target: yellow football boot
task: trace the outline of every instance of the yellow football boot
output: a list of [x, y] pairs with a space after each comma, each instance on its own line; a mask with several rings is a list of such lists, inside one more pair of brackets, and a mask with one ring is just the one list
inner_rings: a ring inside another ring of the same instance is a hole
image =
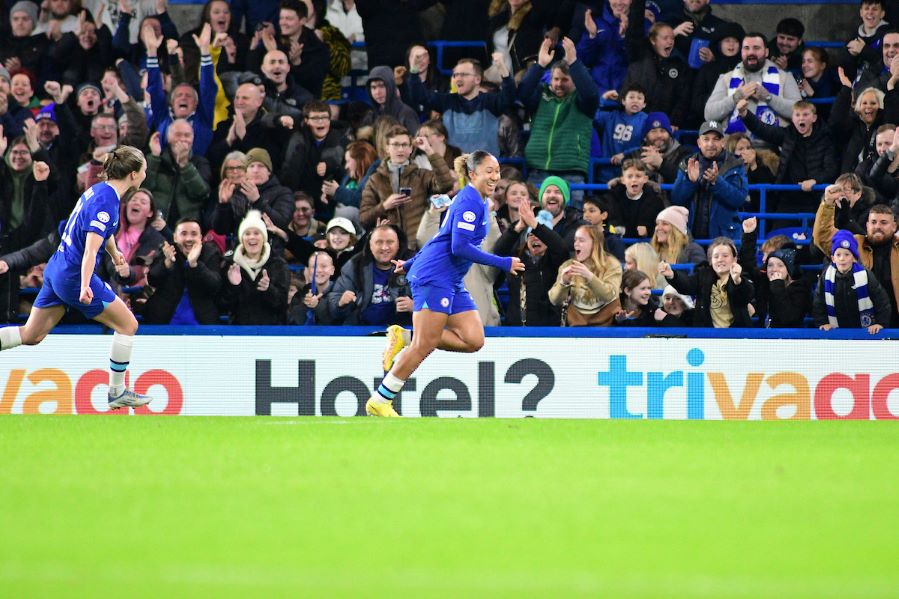
[[398, 325], [392, 325], [387, 328], [387, 345], [382, 355], [382, 367], [384, 372], [390, 372], [396, 357], [408, 344], [411, 339], [411, 333]]
[[374, 397], [370, 397], [366, 404], [366, 412], [369, 416], [384, 417], [401, 417], [393, 408], [392, 401], [379, 401]]

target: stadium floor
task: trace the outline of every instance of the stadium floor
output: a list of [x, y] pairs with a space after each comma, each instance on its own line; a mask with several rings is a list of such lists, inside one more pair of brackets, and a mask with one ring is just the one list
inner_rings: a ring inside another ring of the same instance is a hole
[[399, 420], [247, 417], [117, 418], [56, 416], [3, 416], [0, 425], [0, 597], [71, 596], [246, 596], [733, 597], [894, 597], [899, 595], [899, 538], [898, 427], [890, 422], [720, 422], [419, 419]]

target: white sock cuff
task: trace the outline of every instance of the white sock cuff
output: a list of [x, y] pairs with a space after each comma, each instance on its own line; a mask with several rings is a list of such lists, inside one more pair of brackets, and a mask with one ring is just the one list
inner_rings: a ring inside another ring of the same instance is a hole
[[22, 345], [20, 327], [16, 326], [8, 326], [6, 327], [0, 328], [0, 349], [10, 349]]
[[115, 362], [127, 364], [130, 360], [134, 340], [134, 336], [130, 335], [124, 335], [116, 332], [113, 336], [110, 358]]
[[382, 384], [388, 389], [393, 392], [398, 393], [402, 388], [405, 382], [392, 374], [393, 373], [389, 373], [382, 379]]
[[120, 344], [128, 347], [132, 347], [134, 342], [135, 336], [133, 335], [127, 335], [115, 332], [113, 334], [113, 343]]

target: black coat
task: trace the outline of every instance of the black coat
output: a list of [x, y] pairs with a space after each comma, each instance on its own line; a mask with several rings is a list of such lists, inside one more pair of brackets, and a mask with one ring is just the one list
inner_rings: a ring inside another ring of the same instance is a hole
[[[258, 275], [252, 280], [247, 272], [241, 268], [241, 280], [238, 286], [232, 285], [227, 277], [227, 272], [233, 261], [233, 252], [226, 254], [222, 272], [222, 289], [225, 305], [229, 312], [229, 323], [237, 325], [278, 325], [286, 323], [287, 299], [290, 277], [286, 261], [273, 252]], [[256, 288], [262, 276], [262, 270], [265, 270], [270, 280], [268, 289], [262, 292]]]
[[[831, 182], [838, 176], [839, 172], [834, 143], [827, 125], [818, 121], [813, 126], [813, 131], [807, 143], [809, 149], [806, 155], [807, 178], [815, 180], [819, 183]], [[767, 142], [780, 147], [780, 161], [775, 183], [784, 184], [799, 183], [787, 180], [788, 166], [801, 136], [794, 126], [782, 127], [769, 125], [761, 122], [752, 112], [748, 112], [742, 119], [747, 129], [759, 138]]]
[[875, 194], [874, 202], [889, 204], [895, 200], [899, 191], [899, 180], [896, 173], [887, 172], [891, 162], [886, 153], [878, 157], [874, 154], [863, 161], [855, 168], [855, 173], [861, 177], [865, 185], [871, 187]]
[[393, 67], [404, 64], [406, 49], [413, 43], [419, 43], [423, 38], [419, 17], [419, 12], [435, 4], [438, 0], [357, 0], [356, 9], [362, 20], [369, 66], [385, 65]]
[[[316, 97], [321, 97], [323, 80], [329, 71], [330, 51], [328, 47], [311, 29], [304, 27], [298, 42], [303, 46], [300, 65], [291, 65], [290, 72], [292, 78], [296, 83]], [[259, 44], [255, 49], [251, 49], [247, 54], [246, 63], [247, 69], [256, 72], [261, 72], [260, 68], [264, 57], [267, 51], [263, 44]], [[284, 43], [284, 38], [277, 36], [278, 48], [289, 56], [290, 45]], [[323, 19], [324, 15], [319, 15], [319, 19]]]
[[[553, 230], [540, 223], [533, 232], [547, 247], [545, 253], [535, 261], [522, 249], [518, 254], [525, 266], [525, 271], [517, 276], [506, 275], [509, 292], [509, 302], [506, 312], [505, 324], [509, 326], [559, 326], [561, 321], [560, 309], [549, 301], [548, 292], [556, 282], [559, 267], [568, 259], [568, 248], [564, 240]], [[512, 256], [518, 248], [522, 235], [515, 231], [514, 227], [509, 227], [494, 244], [493, 253], [498, 256]], [[522, 290], [525, 294], [525, 312], [523, 318], [521, 310]]]
[[[637, 200], [628, 199], [624, 183], [619, 183], [608, 192], [607, 198], [614, 207], [614, 217], [610, 218], [610, 224], [616, 227], [624, 226], [625, 237], [638, 237], [637, 226], [643, 226], [647, 228], [646, 237], [651, 237], [654, 232], [656, 218], [659, 212], [664, 209], [666, 205], [661, 192], [657, 192], [652, 185], [646, 184], [643, 189], [643, 195]], [[633, 204], [637, 204], [635, 213], [630, 210]]]
[[[280, 184], [276, 177], [272, 176], [264, 183], [258, 187], [260, 198], [252, 205], [240, 190], [236, 190], [228, 203], [221, 203], [217, 204], [214, 215], [213, 228], [216, 233], [223, 235], [236, 234], [240, 223], [244, 218], [249, 210], [254, 209], [268, 215], [276, 227], [286, 230], [292, 218], [294, 207], [293, 193], [288, 188]], [[283, 250], [284, 244], [278, 236], [271, 240], [273, 244], [273, 250], [279, 252]]]
[[[854, 278], [853, 271], [844, 274], [837, 271], [834, 281], [834, 305], [839, 328], [861, 328], [861, 323], [860, 315], [858, 311], [858, 300], [854, 285]], [[890, 325], [891, 307], [888, 295], [871, 270], [865, 268], [868, 278], [868, 294], [874, 306], [875, 316], [875, 323], [886, 327]], [[823, 270], [814, 296], [813, 314], [816, 325], [820, 326], [829, 323], [824, 294], [824, 286], [825, 278]]]
[[[707, 262], [697, 267], [693, 274], [687, 274], [679, 270], [674, 271], [674, 277], [668, 281], [678, 292], [695, 297], [694, 320], [694, 326], [701, 327], [712, 327], [713, 323], [711, 315], [711, 291], [713, 286], [718, 280], [718, 276]], [[739, 285], [734, 284], [733, 279], [729, 277], [726, 284], [726, 290], [729, 304], [733, 317], [732, 328], [745, 328], [753, 326], [748, 310], [748, 306], [754, 295], [754, 289], [751, 279], [748, 275], [742, 277]]]
[[[348, 144], [347, 130], [332, 122], [330, 131], [322, 141], [318, 144], [307, 127], [303, 126], [290, 136], [284, 152], [284, 159], [278, 174], [280, 181], [292, 190], [302, 190], [315, 200], [317, 218], [326, 222], [333, 215], [334, 207], [333, 201], [326, 205], [322, 204], [320, 200], [322, 194], [321, 189], [323, 181], [327, 179], [340, 181], [343, 176], [343, 163], [345, 148]], [[326, 171], [323, 177], [317, 174], [316, 169], [319, 162], [326, 163]]]
[[223, 277], [220, 269], [221, 255], [215, 243], [204, 243], [196, 267], [192, 268], [187, 265], [185, 256], [176, 246], [176, 259], [171, 269], [165, 267], [165, 255], [160, 252], [151, 266], [148, 275], [148, 283], [154, 290], [145, 305], [143, 315], [143, 322], [150, 324], [168, 324], [171, 320], [186, 288], [192, 309], [199, 324], [216, 324], [220, 315], [216, 302], [217, 296], [221, 288]]
[[829, 124], [834, 139], [842, 149], [839, 173], [852, 172], [859, 162], [875, 151], [875, 133], [878, 127], [886, 122], [896, 123], [895, 117], [899, 116], [894, 108], [887, 110], [891, 104], [885, 101], [884, 110], [878, 111], [874, 122], [868, 127], [853, 110], [851, 89], [841, 85], [835, 99], [830, 113]]

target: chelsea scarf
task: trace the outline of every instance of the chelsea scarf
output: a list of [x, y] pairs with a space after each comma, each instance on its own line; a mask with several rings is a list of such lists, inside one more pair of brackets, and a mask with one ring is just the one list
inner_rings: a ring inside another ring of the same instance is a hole
[[[780, 87], [780, 76], [779, 69], [772, 65], [767, 68], [763, 74], [762, 86], [772, 95], [779, 95]], [[765, 101], [758, 100], [755, 113], [761, 122], [776, 126], [780, 126], [780, 119]], [[738, 65], [733, 71], [728, 88], [728, 97], [733, 96], [736, 91], [745, 81], [742, 65]], [[745, 127], [735, 107], [729, 119], [726, 133], [745, 132]]]
[[[854, 282], [853, 287], [856, 293], [861, 326], [867, 328], [875, 323], [875, 316], [874, 307], [868, 292], [868, 277], [866, 269], [858, 263], [853, 263], [852, 269]], [[834, 328], [838, 327], [837, 315], [834, 296], [836, 269], [832, 264], [827, 267], [824, 277], [824, 296], [829, 324]]]

